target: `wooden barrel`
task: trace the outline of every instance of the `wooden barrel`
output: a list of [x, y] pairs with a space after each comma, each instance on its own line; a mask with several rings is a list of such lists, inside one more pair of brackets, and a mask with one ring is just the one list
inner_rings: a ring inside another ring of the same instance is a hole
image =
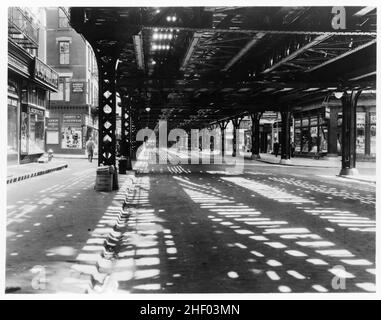
[[113, 189], [113, 174], [107, 173], [109, 174], [99, 173], [97, 172], [96, 178], [95, 189], [95, 190], [100, 191], [112, 191]]

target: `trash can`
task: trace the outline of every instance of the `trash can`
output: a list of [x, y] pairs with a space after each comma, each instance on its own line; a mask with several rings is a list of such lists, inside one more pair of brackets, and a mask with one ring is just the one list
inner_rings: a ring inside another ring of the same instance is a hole
[[117, 190], [119, 189], [118, 180], [118, 173], [116, 169], [112, 164], [110, 167], [110, 174], [113, 176], [112, 187], [113, 190]]
[[127, 170], [127, 158], [123, 157], [122, 156], [119, 160], [119, 174], [126, 174]]
[[113, 189], [113, 175], [114, 177], [113, 171], [110, 166], [102, 166], [97, 168], [96, 177], [95, 190], [98, 191], [112, 191]]

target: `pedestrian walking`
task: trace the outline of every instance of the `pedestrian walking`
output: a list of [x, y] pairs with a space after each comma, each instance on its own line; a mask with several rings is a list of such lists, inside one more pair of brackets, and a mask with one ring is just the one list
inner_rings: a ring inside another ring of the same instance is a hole
[[276, 139], [273, 147], [275, 156], [277, 157], [279, 153], [279, 148], [280, 146], [278, 141]]
[[88, 141], [86, 143], [86, 149], [88, 154], [88, 158], [89, 162], [92, 162], [95, 146], [95, 144], [91, 136]]
[[296, 145], [295, 147], [295, 142], [291, 142], [291, 157], [293, 158], [295, 155], [295, 151]]

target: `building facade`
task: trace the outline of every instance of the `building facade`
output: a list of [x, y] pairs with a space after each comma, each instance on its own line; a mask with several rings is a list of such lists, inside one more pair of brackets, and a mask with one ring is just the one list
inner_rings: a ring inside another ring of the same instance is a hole
[[57, 70], [59, 76], [58, 85], [58, 92], [50, 95], [49, 113], [50, 117], [47, 123], [46, 147], [52, 149], [54, 153], [65, 154], [85, 154], [85, 145], [90, 136], [95, 140], [96, 146], [98, 142], [98, 124], [96, 115], [98, 102], [98, 74], [95, 56], [90, 45], [70, 27], [66, 10], [62, 8], [46, 8], [47, 18], [47, 62]]
[[[294, 113], [294, 132], [295, 154], [302, 156], [315, 156], [313, 155], [336, 157], [341, 155], [342, 127], [342, 108], [341, 101], [332, 96], [321, 104], [313, 105], [306, 107], [299, 111]], [[376, 101], [375, 92], [369, 91], [365, 91], [360, 96], [358, 102], [356, 116], [356, 156], [358, 160], [374, 160], [376, 156]]]
[[13, 165], [36, 161], [45, 151], [45, 129], [46, 119], [48, 115], [47, 110], [49, 92], [55, 92], [58, 88], [58, 75], [56, 71], [46, 64], [46, 52], [45, 11], [39, 8], [9, 7], [8, 12], [8, 97], [7, 122], [8, 126], [7, 149], [7, 165]]

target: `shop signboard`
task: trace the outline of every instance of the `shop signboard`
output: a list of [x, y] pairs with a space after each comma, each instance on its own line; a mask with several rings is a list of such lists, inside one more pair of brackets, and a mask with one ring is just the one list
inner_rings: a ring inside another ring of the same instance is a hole
[[58, 77], [59, 79], [58, 73], [49, 66], [44, 63], [41, 61], [36, 57], [35, 56], [34, 71], [34, 78], [42, 82], [55, 90], [59, 89], [58, 88]]
[[315, 117], [311, 117], [310, 120], [310, 126], [316, 126], [318, 123], [318, 118], [316, 115]]
[[57, 118], [48, 118], [47, 121], [47, 130], [56, 131], [58, 131], [59, 127], [59, 119]]
[[303, 120], [302, 118], [302, 126], [309, 126], [309, 119], [308, 118], [304, 118]]
[[39, 116], [44, 116], [44, 110], [39, 109], [31, 107], [29, 107], [29, 110], [31, 114], [37, 114]]
[[46, 136], [46, 143], [49, 144], [59, 144], [59, 119], [57, 118], [49, 118], [47, 119]]
[[240, 123], [240, 129], [247, 130], [249, 130], [251, 127], [251, 120], [242, 120]]
[[278, 114], [277, 112], [267, 111], [265, 112], [264, 112], [261, 118], [261, 119], [269, 121], [274, 121], [278, 119]]
[[78, 114], [63, 114], [63, 123], [66, 124], [70, 124], [74, 125], [77, 124], [82, 125], [82, 115]]
[[72, 85], [72, 92], [75, 93], [83, 93], [84, 91], [84, 83], [82, 82], [73, 82]]

